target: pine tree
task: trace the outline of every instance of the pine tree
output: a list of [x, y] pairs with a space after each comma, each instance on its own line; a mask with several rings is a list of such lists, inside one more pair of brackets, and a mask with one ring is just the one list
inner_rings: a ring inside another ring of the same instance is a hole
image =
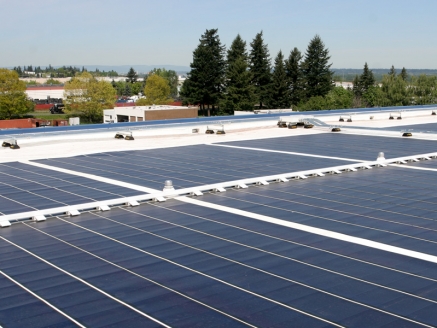
[[375, 79], [372, 70], [369, 70], [367, 63], [367, 61], [364, 66], [363, 72], [360, 77], [360, 85], [362, 93], [366, 92], [369, 88], [369, 87], [374, 85], [375, 83]]
[[359, 76], [357, 75], [356, 75], [353, 81], [353, 87], [352, 89], [355, 96], [356, 97], [360, 97], [362, 94], [362, 89]]
[[181, 96], [184, 97], [184, 101], [193, 104], [199, 104], [202, 111], [207, 107], [209, 117], [210, 113], [210, 105], [214, 111], [220, 100], [224, 85], [225, 63], [224, 57], [225, 47], [222, 46], [216, 29], [206, 30], [206, 31], [201, 37], [199, 45], [193, 52], [193, 61], [190, 65], [191, 69], [186, 80], [186, 86], [182, 89]]
[[248, 64], [244, 57], [240, 56], [228, 66], [226, 74], [226, 91], [221, 112], [224, 114], [234, 114], [234, 111], [253, 111], [255, 100], [255, 89], [251, 83], [252, 75], [248, 68]]
[[307, 49], [304, 60], [302, 64], [302, 69], [304, 77], [306, 96], [308, 98], [319, 96], [324, 96], [332, 89], [334, 85], [332, 81], [334, 72], [330, 71], [331, 64], [327, 64], [330, 58], [329, 51], [325, 46], [320, 37], [317, 34], [310, 42]]
[[132, 95], [132, 91], [130, 83], [126, 83], [125, 86], [123, 93], [124, 96], [130, 97]]
[[229, 65], [236, 61], [237, 58], [242, 57], [244, 58], [242, 59], [248, 61], [248, 55], [246, 49], [246, 42], [242, 39], [240, 35], [238, 34], [231, 44], [231, 46], [227, 52], [227, 65]]
[[271, 102], [270, 103], [271, 107], [277, 109], [283, 109], [290, 108], [290, 92], [288, 86], [288, 84], [282, 51], [280, 51], [275, 59], [275, 63], [274, 70], [272, 76]]
[[303, 98], [303, 77], [302, 72], [300, 66], [302, 58], [301, 52], [295, 47], [290, 53], [288, 60], [286, 60], [285, 65], [286, 73], [288, 81], [288, 84], [290, 92], [290, 101], [292, 105], [297, 105]]
[[127, 74], [127, 77], [126, 82], [128, 82], [133, 83], [137, 81], [138, 75], [133, 68], [134, 67], [131, 67]]
[[271, 65], [267, 45], [265, 45], [262, 37], [263, 33], [262, 31], [256, 35], [251, 44], [251, 51], [249, 56], [250, 60], [250, 70], [252, 74], [252, 84], [255, 88], [256, 101], [259, 102], [260, 110], [264, 106], [268, 107], [269, 106], [271, 83]]
[[388, 75], [395, 77], [396, 75], [396, 71], [393, 65], [392, 66], [389, 72], [388, 71]]
[[408, 77], [408, 74], [406, 69], [404, 68], [406, 67], [403, 67], [400, 75], [403, 80], [406, 81], [407, 81]]
[[248, 57], [246, 49], [246, 44], [238, 34], [227, 53], [227, 63], [225, 85], [226, 93], [225, 93], [221, 108], [221, 113], [226, 114], [232, 114], [236, 111], [253, 111], [255, 100], [254, 88], [251, 83], [252, 75], [248, 68]]

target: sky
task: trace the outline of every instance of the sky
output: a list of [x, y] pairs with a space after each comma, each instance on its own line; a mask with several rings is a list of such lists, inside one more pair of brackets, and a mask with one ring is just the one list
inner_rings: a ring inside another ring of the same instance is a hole
[[406, 67], [412, 69], [437, 69], [437, 0], [222, 0], [16, 0], [0, 0], [0, 67], [31, 65], [35, 66], [82, 65], [169, 65], [188, 66], [192, 61], [192, 52], [198, 46], [200, 36], [208, 29], [217, 28], [222, 43], [228, 48], [238, 33], [249, 46], [256, 34], [262, 31], [272, 60], [281, 49], [286, 57], [295, 46], [304, 54], [310, 40], [318, 33], [330, 52], [332, 68], [362, 68], [366, 61], [370, 68]]

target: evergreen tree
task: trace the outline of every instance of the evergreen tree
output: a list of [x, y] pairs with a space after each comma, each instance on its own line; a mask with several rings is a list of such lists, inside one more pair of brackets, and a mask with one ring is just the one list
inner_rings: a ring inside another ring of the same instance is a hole
[[325, 46], [320, 37], [317, 34], [310, 42], [306, 51], [305, 58], [302, 64], [302, 69], [304, 77], [304, 84], [307, 98], [319, 96], [325, 96], [333, 87], [333, 74], [335, 73], [330, 70], [331, 64], [327, 64], [330, 58], [329, 51]]
[[367, 91], [371, 85], [372, 87], [375, 83], [375, 79], [372, 70], [369, 70], [367, 63], [367, 61], [364, 66], [363, 72], [360, 77], [359, 82], [360, 80], [360, 85], [362, 93], [367, 92]]
[[367, 102], [368, 99], [373, 99], [372, 95], [367, 95], [368, 91], [375, 85], [375, 79], [372, 71], [368, 67], [367, 62], [366, 62], [363, 69], [363, 73], [359, 76], [358, 75], [354, 78], [353, 85], [354, 103], [354, 107], [373, 106], [374, 101]]
[[186, 85], [180, 94], [185, 98], [185, 102], [193, 104], [199, 104], [202, 111], [207, 107], [209, 117], [210, 113], [210, 105], [214, 111], [220, 100], [224, 85], [225, 66], [224, 53], [224, 46], [222, 46], [216, 29], [206, 30], [206, 31], [201, 37], [199, 45], [193, 52], [193, 62], [190, 64], [191, 70], [188, 74]]
[[227, 65], [231, 65], [234, 62], [240, 57], [242, 57], [246, 62], [248, 59], [248, 55], [246, 49], [246, 42], [242, 39], [240, 35], [238, 34], [231, 44], [231, 46], [227, 52]]
[[408, 77], [408, 74], [406, 69], [404, 68], [406, 67], [403, 67], [400, 75], [403, 80], [406, 81], [407, 81]]
[[221, 113], [231, 115], [236, 111], [253, 111], [255, 100], [255, 91], [254, 87], [251, 83], [252, 75], [248, 68], [248, 64], [244, 57], [240, 56], [227, 67], [226, 76], [226, 91], [221, 109]]
[[290, 108], [290, 94], [285, 67], [282, 51], [280, 51], [275, 59], [275, 63], [274, 70], [272, 76], [271, 102], [270, 103], [271, 107], [277, 109], [283, 109]]
[[137, 81], [138, 75], [133, 68], [134, 67], [131, 67], [127, 74], [127, 77], [126, 82], [133, 83]]
[[252, 84], [255, 88], [255, 94], [260, 110], [264, 106], [268, 107], [269, 99], [270, 101], [271, 79], [271, 65], [267, 45], [265, 45], [262, 37], [263, 33], [262, 31], [256, 35], [251, 44], [250, 61], [250, 70], [252, 74]]
[[252, 75], [248, 68], [248, 57], [246, 49], [246, 44], [238, 34], [227, 53], [227, 63], [225, 85], [226, 93], [225, 93], [221, 108], [221, 113], [231, 115], [236, 111], [252, 111], [255, 103], [254, 87], [251, 85]]
[[359, 76], [357, 75], [356, 75], [353, 81], [353, 89], [352, 87], [353, 92], [356, 97], [360, 97], [362, 94], [362, 89]]
[[290, 53], [288, 60], [286, 60], [285, 65], [286, 73], [288, 81], [288, 84], [290, 92], [290, 101], [292, 105], [297, 105], [303, 98], [303, 76], [300, 67], [302, 56], [301, 52], [295, 47]]
[[132, 94], [131, 84], [130, 83], [126, 83], [125, 86], [123, 93], [124, 96], [130, 97]]
[[396, 71], [393, 65], [392, 66], [389, 72], [388, 71], [388, 75], [395, 77], [396, 75]]

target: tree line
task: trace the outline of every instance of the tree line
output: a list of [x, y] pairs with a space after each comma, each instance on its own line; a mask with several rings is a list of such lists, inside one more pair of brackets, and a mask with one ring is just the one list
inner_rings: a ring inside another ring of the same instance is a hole
[[198, 46], [193, 52], [193, 59], [188, 77], [181, 88], [181, 95], [185, 104], [199, 105], [199, 115], [231, 115], [236, 111], [251, 111], [255, 109], [283, 109], [292, 108], [299, 111], [383, 106], [392, 106], [437, 103], [437, 77], [424, 75], [409, 77], [404, 67], [398, 76], [394, 67], [382, 78], [381, 83], [376, 83], [373, 73], [365, 63], [362, 74], [354, 79], [352, 88], [344, 88], [334, 84], [334, 73], [331, 69], [329, 50], [318, 35], [311, 39], [304, 54], [295, 46], [286, 59], [280, 50], [272, 63], [267, 45], [264, 41], [262, 31], [256, 35], [250, 44], [250, 50], [240, 35], [236, 36], [228, 50], [221, 44], [217, 29], [207, 30], [201, 37]]
[[[64, 101], [66, 114], [73, 116], [79, 116], [84, 123], [101, 123], [103, 119], [103, 110], [113, 108], [117, 98], [117, 88], [109, 82], [98, 79], [89, 72], [85, 71], [76, 74], [71, 80], [65, 83], [64, 88]], [[34, 107], [34, 103], [26, 96], [26, 86], [25, 82], [21, 81], [18, 74], [15, 70], [0, 68], [0, 119], [9, 119], [22, 117], [29, 112], [33, 111]], [[135, 105], [158, 105], [167, 104], [173, 102], [172, 93], [177, 93], [177, 76], [176, 74], [176, 86], [175, 82], [174, 74], [164, 69], [155, 69], [147, 75], [145, 83], [140, 90], [145, 97], [138, 100]], [[135, 73], [127, 78], [125, 84], [133, 86], [137, 84]]]
[[245, 41], [238, 34], [227, 51], [220, 41], [217, 29], [206, 30], [200, 39], [200, 43], [193, 53], [193, 60], [190, 65], [191, 69], [181, 89], [181, 95], [186, 103], [198, 104], [201, 112], [205, 114], [231, 114], [238, 110], [252, 110], [256, 107], [262, 109], [278, 108], [282, 109], [299, 106], [314, 97], [325, 97], [334, 87], [329, 51], [317, 34], [309, 43], [304, 55], [295, 47], [286, 59], [280, 50], [272, 63], [268, 48], [263, 39], [263, 32], [258, 33], [252, 41], [248, 51]]
[[399, 74], [393, 65], [387, 74], [383, 76], [381, 83], [375, 83], [375, 79], [372, 70], [369, 69], [367, 63], [365, 63], [362, 74], [356, 76], [353, 82], [353, 87], [351, 91], [353, 95], [353, 100], [352, 107], [377, 107], [400, 106], [435, 104], [437, 101], [437, 76], [433, 75], [428, 76], [424, 74], [417, 76], [410, 76], [404, 67]]
[[[26, 66], [24, 65], [23, 67], [19, 66], [13, 68], [14, 72], [15, 70], [20, 77], [49, 77], [53, 78], [74, 77], [76, 74], [88, 71], [84, 66], [82, 68], [70, 66], [65, 66], [55, 68], [50, 65], [44, 68], [37, 66], [33, 67], [32, 65]], [[106, 76], [113, 77], [117, 77], [118, 73], [113, 70], [109, 71], [99, 70], [97, 67], [96, 70], [90, 72], [93, 76], [97, 76], [106, 77]], [[32, 72], [36, 74], [29, 75], [29, 72]]]
[[112, 80], [111, 85], [116, 89], [117, 97], [129, 97], [135, 95], [142, 95], [146, 84], [148, 77], [155, 74], [163, 78], [167, 83], [170, 89], [168, 96], [174, 99], [178, 97], [178, 76], [175, 70], [167, 70], [164, 68], [155, 68], [151, 71], [144, 75], [143, 81], [138, 81], [139, 76], [135, 70], [131, 67], [127, 73], [125, 81], [117, 81]]

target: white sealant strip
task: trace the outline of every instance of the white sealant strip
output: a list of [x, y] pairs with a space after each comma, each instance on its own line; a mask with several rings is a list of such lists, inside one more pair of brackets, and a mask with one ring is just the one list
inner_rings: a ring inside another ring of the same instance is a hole
[[150, 193], [156, 193], [162, 191], [154, 189], [133, 184], [128, 183], [113, 179], [111, 179], [94, 175], [75, 171], [61, 168], [30, 161], [19, 161], [22, 163], [51, 170], [60, 172], [72, 175], [79, 176], [90, 179], [102, 182], [136, 190], [143, 192]]
[[207, 144], [205, 145], [211, 146], [226, 147], [231, 148], [242, 149], [259, 151], [277, 153], [285, 154], [302, 156], [311, 157], [322, 158], [340, 160], [354, 162], [365, 162], [365, 160], [353, 159], [337, 157], [325, 156], [312, 154], [295, 152], [282, 151], [257, 148], [249, 147], [235, 146], [220, 144]]
[[408, 166], [396, 164], [388, 164], [391, 166], [410, 169], [422, 170], [429, 171], [433, 171], [437, 172], [437, 169], [429, 168], [420, 167]]
[[175, 198], [183, 202], [192, 204], [238, 215], [254, 219], [279, 225], [307, 232], [356, 244], [377, 249], [394, 253], [435, 263], [437, 263], [437, 256], [435, 256], [418, 252], [369, 240], [323, 229], [313, 227], [297, 223], [282, 220], [271, 217], [237, 209], [194, 199], [184, 196], [180, 197]]
[[68, 319], [73, 322], [80, 327], [85, 328], [85, 326], [80, 323], [73, 318], [68, 315], [64, 312], [53, 305], [43, 298], [42, 298], [20, 283], [5, 273], [0, 270], [0, 274], [1, 274], [8, 279], [23, 289], [27, 292], [47, 305]]
[[0, 240], [1, 239], [23, 251], [43, 262], [54, 268], [71, 277], [72, 278], [77, 280], [89, 287], [104, 295], [109, 298], [121, 304], [135, 312], [165, 327], [169, 328], [171, 327], [155, 318], [123, 301], [115, 297], [101, 289], [95, 286], [83, 279], [61, 268], [47, 260], [37, 255], [15, 243], [5, 238], [0, 236]]

